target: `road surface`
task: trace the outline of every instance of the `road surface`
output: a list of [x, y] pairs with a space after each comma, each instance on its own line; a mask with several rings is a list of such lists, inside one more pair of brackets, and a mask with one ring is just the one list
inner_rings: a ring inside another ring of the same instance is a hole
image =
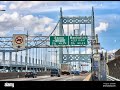
[[84, 81], [82, 80], [86, 78], [85, 77], [89, 74], [85, 74], [83, 75], [61, 75], [61, 77], [56, 77], [58, 76], [51, 77], [50, 75], [42, 76], [37, 76], [37, 78], [20, 78], [8, 79], [0, 80], [1, 81]]

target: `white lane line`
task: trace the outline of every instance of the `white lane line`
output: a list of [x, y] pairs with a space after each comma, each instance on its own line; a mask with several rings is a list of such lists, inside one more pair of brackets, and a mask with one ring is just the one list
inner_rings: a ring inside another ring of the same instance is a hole
[[54, 81], [59, 78], [60, 79], [65, 77], [51, 77], [47, 79], [38, 80], [41, 81]]
[[45, 79], [37, 80], [38, 81], [56, 81], [60, 79], [66, 78], [68, 76], [63, 76], [59, 77], [53, 76], [55, 77], [50, 77]]
[[75, 79], [80, 79], [82, 77], [78, 76], [72, 76], [67, 78], [66, 78], [63, 80], [63, 79], [59, 81], [70, 81], [71, 81]]

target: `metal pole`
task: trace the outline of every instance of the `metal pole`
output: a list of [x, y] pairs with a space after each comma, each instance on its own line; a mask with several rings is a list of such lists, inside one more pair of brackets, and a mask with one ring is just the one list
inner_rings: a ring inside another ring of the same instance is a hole
[[92, 18], [91, 29], [91, 33], [92, 39], [91, 44], [92, 48], [91, 46], [92, 53], [91, 62], [91, 73], [94, 73], [94, 69], [92, 68], [94, 68], [94, 64], [93, 51], [93, 40], [95, 39], [95, 35], [94, 24], [94, 10], [92, 6]]
[[56, 51], [56, 68], [57, 66], [57, 49]]
[[31, 67], [31, 58], [30, 53], [31, 55], [30, 50], [32, 49], [29, 49], [29, 64]]
[[12, 53], [11, 51], [9, 55], [10, 63], [10, 73], [12, 69], [11, 63], [12, 65]]
[[28, 71], [27, 68], [28, 66], [27, 65], [28, 53], [28, 30], [27, 32], [27, 36], [26, 34], [27, 38], [27, 42], [26, 51], [26, 73]]
[[[62, 16], [62, 8], [60, 8], [60, 17], [59, 30], [59, 36], [63, 36], [63, 29]], [[59, 60], [60, 64], [63, 63], [63, 59], [62, 61], [63, 55], [63, 48], [59, 48]]]
[[36, 67], [37, 65], [37, 47], [36, 49]]
[[[45, 59], [45, 71], [47, 71], [47, 47], [46, 49], [45, 52], [46, 50]], [[46, 44], [47, 46], [47, 41]]]
[[41, 67], [42, 65], [42, 47], [41, 49]]
[[5, 66], [5, 51], [3, 51], [2, 54], [3, 58], [2, 56], [3, 63]]

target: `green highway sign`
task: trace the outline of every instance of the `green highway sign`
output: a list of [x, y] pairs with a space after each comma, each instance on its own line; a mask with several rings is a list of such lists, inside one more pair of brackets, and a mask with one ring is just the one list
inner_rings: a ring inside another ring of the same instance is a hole
[[69, 36], [69, 45], [87, 45], [88, 43], [87, 42], [87, 38], [88, 40], [87, 36]]
[[87, 45], [88, 43], [88, 37], [86, 36], [50, 36], [50, 45]]
[[68, 45], [68, 36], [50, 36], [50, 45]]

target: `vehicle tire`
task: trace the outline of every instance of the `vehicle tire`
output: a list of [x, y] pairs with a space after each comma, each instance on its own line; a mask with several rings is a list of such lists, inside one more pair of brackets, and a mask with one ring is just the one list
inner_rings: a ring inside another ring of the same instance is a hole
[[53, 77], [53, 75], [50, 76]]
[[60, 77], [60, 75], [57, 76]]

